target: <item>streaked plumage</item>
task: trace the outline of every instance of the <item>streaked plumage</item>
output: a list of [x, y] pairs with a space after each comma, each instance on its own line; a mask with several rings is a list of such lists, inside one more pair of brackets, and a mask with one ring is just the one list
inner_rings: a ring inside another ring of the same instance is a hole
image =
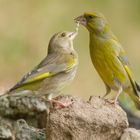
[[138, 91], [140, 91], [140, 89], [138, 85], [135, 81], [131, 71], [129, 67], [129, 64], [125, 53], [121, 45], [116, 37], [112, 32], [107, 20], [106, 19], [102, 14], [97, 12], [92, 12], [90, 13], [86, 12], [88, 13], [84, 13], [84, 15], [77, 17], [75, 20], [86, 27], [88, 29], [90, 37], [90, 53], [91, 59], [95, 68], [104, 82], [106, 87], [106, 94], [105, 96], [110, 93], [111, 90], [114, 90], [118, 92], [118, 94], [115, 99], [114, 102], [116, 102], [118, 97], [119, 97], [119, 94], [123, 91], [127, 92], [128, 94], [134, 102], [136, 106], [136, 107], [140, 109], [140, 102], [138, 94]]

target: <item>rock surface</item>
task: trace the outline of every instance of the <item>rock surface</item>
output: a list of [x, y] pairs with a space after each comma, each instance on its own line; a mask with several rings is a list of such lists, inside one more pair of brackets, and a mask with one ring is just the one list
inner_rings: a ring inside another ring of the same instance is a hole
[[21, 119], [16, 121], [12, 120], [12, 121], [1, 118], [0, 121], [0, 140], [45, 140], [46, 138], [45, 129], [38, 129], [28, 125], [25, 120]]
[[122, 135], [120, 140], [140, 140], [140, 130], [137, 130], [133, 128], [129, 128], [125, 129], [125, 130], [123, 134], [124, 135]]
[[10, 96], [12, 97], [8, 96], [10, 97], [0, 97], [0, 115], [3, 116], [7, 116], [11, 117], [16, 116], [14, 117], [19, 116], [25, 117], [24, 116], [28, 117], [31, 116], [36, 116], [37, 113], [41, 114], [42, 113], [46, 112], [49, 108], [49, 104], [45, 103], [46, 102], [38, 98], [24, 97], [16, 97]]
[[[124, 130], [124, 129], [128, 127], [128, 123], [127, 118], [125, 113], [117, 104], [117, 107], [101, 98], [97, 97], [92, 97], [89, 102], [82, 101], [82, 100], [78, 98], [73, 98], [68, 100], [73, 100], [73, 104], [66, 108], [58, 109], [52, 109], [47, 118], [47, 123], [46, 127], [47, 135], [47, 140], [119, 140]], [[59, 100], [62, 102], [66, 100], [64, 96], [63, 98]]]
[[114, 105], [110, 103], [102, 98], [98, 97], [91, 97], [89, 101], [84, 101], [77, 97], [67, 96], [61, 96], [57, 98], [58, 101], [64, 103], [62, 104], [73, 102], [70, 106], [63, 108], [58, 107], [60, 106], [52, 106], [47, 102], [43, 100], [38, 98], [24, 97], [0, 97], [0, 140], [140, 140], [140, 131], [133, 128], [128, 128], [128, 123], [126, 114], [119, 105]]
[[10, 97], [6, 96], [8, 97], [0, 97], [0, 140], [45, 140], [46, 138], [46, 134], [42, 126], [40, 130], [39, 128], [43, 123], [40, 122], [46, 122], [46, 120], [42, 118], [46, 118], [48, 110], [48, 103], [46, 103], [40, 99], [35, 98], [19, 97]]

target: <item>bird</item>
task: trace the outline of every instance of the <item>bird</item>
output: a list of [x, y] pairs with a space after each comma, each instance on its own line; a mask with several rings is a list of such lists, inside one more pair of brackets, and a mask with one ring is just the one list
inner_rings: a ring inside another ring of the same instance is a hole
[[[73, 46], [73, 41], [76, 36], [77, 36], [77, 32], [62, 31], [57, 33], [52, 36], [49, 42], [47, 56], [32, 70], [23, 76], [24, 77], [5, 93], [11, 96], [29, 96], [44, 97], [48, 100], [51, 101], [53, 97], [58, 96], [64, 87], [71, 82], [74, 78], [77, 70], [78, 64], [78, 55]], [[31, 93], [31, 95], [28, 94]]]
[[76, 23], [78, 23], [82, 25], [88, 30], [89, 34], [89, 40], [90, 56], [93, 64], [96, 70], [103, 81], [105, 85], [106, 89], [106, 92], [104, 96], [105, 98], [112, 90], [117, 93], [116, 97], [112, 101], [113, 104], [117, 104], [117, 102], [119, 95], [123, 92], [127, 93], [130, 97], [134, 103], [137, 109], [140, 109], [140, 102], [139, 95], [140, 87], [136, 81], [133, 74], [131, 69], [130, 68], [130, 64], [127, 57], [125, 52], [121, 44], [118, 39], [112, 31], [108, 21], [103, 14], [99, 12], [94, 11], [92, 12], [86, 12], [79, 16], [74, 19]]

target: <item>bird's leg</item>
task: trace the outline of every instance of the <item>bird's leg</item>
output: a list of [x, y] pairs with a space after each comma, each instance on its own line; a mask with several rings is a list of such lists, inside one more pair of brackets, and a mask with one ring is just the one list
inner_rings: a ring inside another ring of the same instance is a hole
[[119, 97], [122, 92], [123, 88], [122, 90], [122, 87], [121, 87], [118, 92], [116, 97], [115, 98], [114, 102], [115, 106], [117, 103], [117, 101]]
[[102, 97], [104, 98], [111, 92], [111, 88], [107, 85], [105, 83], [106, 88], [106, 92], [104, 96]]
[[119, 97], [123, 90], [121, 86], [120, 89], [119, 88], [118, 93], [116, 97], [115, 98], [114, 103], [116, 106], [117, 102], [117, 101]]
[[117, 101], [119, 96], [122, 92], [122, 91], [123, 90], [121, 86], [118, 91], [117, 95], [114, 100], [107, 100], [107, 102], [108, 102], [115, 105], [116, 106], [117, 105]]

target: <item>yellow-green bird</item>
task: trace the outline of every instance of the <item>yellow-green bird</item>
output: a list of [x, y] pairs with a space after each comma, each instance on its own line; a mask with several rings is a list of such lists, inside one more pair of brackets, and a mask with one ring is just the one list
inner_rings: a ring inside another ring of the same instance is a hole
[[110, 93], [111, 89], [117, 92], [118, 93], [114, 101], [115, 104], [121, 92], [124, 91], [129, 95], [135, 104], [138, 109], [140, 109], [140, 102], [138, 92], [140, 89], [139, 85], [136, 82], [129, 67], [129, 63], [124, 50], [116, 37], [111, 30], [111, 29], [108, 22], [104, 16], [100, 13], [96, 12], [85, 12], [84, 14], [80, 16], [75, 19], [76, 22], [81, 24], [86, 27], [89, 32], [90, 39], [90, 43], [89, 48], [90, 46], [90, 54], [92, 62], [95, 68], [102, 79], [106, 87], [106, 92], [105, 96]]
[[7, 90], [7, 95], [22, 96], [20, 95], [29, 96], [29, 92], [31, 95], [40, 96], [45, 96], [48, 100], [52, 100], [52, 96], [57, 96], [60, 91], [71, 81], [74, 79], [76, 72], [78, 64], [78, 56], [76, 52], [73, 47], [73, 41], [77, 34], [77, 32], [71, 32], [63, 31], [65, 32], [60, 32], [55, 34], [51, 39], [48, 46], [48, 53], [46, 57], [42, 60], [40, 64], [35, 67], [32, 71], [28, 73], [14, 86], [8, 91]]

